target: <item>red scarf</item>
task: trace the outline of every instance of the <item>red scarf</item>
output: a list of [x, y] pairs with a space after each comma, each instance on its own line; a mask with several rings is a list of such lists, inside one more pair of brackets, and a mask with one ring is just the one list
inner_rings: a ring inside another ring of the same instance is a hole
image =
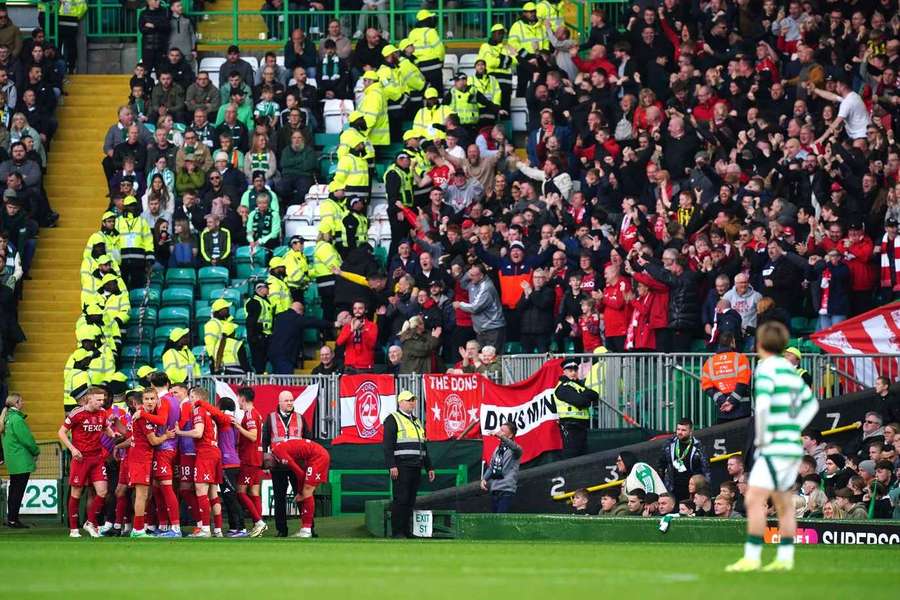
[[822, 292], [819, 313], [821, 315], [828, 315], [828, 306], [830, 294], [830, 281], [832, 276], [830, 267], [826, 267], [822, 274], [820, 285]]
[[[640, 317], [644, 315], [647, 303], [651, 300], [651, 294], [649, 293], [644, 296], [636, 298], [634, 302], [634, 307], [629, 324], [627, 328], [625, 347], [626, 350], [633, 350], [635, 346], [635, 338], [637, 329], [640, 325]], [[640, 304], [640, 309], [637, 308]]]
[[895, 237], [892, 244], [889, 240], [886, 233], [881, 241], [881, 288], [893, 288], [900, 291], [900, 236]]
[[629, 215], [625, 215], [622, 221], [619, 234], [619, 242], [623, 249], [627, 252], [631, 250], [637, 240], [638, 234], [637, 227], [631, 222], [631, 218]]

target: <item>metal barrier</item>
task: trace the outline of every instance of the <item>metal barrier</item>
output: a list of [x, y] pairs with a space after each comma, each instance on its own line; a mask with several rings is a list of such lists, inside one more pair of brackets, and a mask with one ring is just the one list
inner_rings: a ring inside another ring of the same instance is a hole
[[[385, 469], [356, 469], [352, 470], [329, 470], [329, 483], [331, 487], [332, 516], [340, 516], [344, 514], [362, 514], [360, 513], [350, 513], [343, 511], [342, 502], [345, 497], [392, 498], [393, 481], [389, 476], [389, 471]], [[388, 478], [388, 490], [359, 490], [347, 491], [343, 489], [344, 485], [343, 478], [354, 476], [382, 476]], [[455, 477], [455, 487], [468, 484], [468, 471], [466, 465], [458, 465], [456, 469], [434, 469], [436, 476], [447, 475]], [[431, 492], [423, 489], [418, 495], [424, 495]]]
[[[712, 353], [662, 354], [558, 354], [536, 355], [527, 354], [501, 356], [503, 383], [510, 384], [530, 376], [550, 358], [566, 356], [582, 361], [581, 374], [599, 394], [602, 401], [592, 412], [592, 428], [626, 428], [635, 426], [632, 420], [650, 430], [671, 431], [680, 417], [690, 417], [698, 428], [714, 425], [717, 419], [714, 405], [703, 393], [700, 386], [702, 366]], [[812, 375], [812, 389], [821, 399], [859, 391], [873, 386], [876, 377], [883, 374], [893, 381], [900, 373], [900, 355], [881, 354], [873, 355], [804, 354], [800, 365]], [[757, 356], [748, 353], [752, 368]]]
[[138, 19], [139, 11], [128, 4], [117, 0], [88, 0], [88, 11], [84, 19], [84, 25], [85, 35], [89, 38], [111, 38], [136, 40], [138, 32]]

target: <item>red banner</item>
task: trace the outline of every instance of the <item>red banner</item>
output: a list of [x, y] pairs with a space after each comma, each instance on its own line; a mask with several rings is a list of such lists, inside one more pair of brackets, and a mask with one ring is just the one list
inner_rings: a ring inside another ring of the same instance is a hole
[[[301, 415], [305, 428], [309, 431], [313, 431], [315, 424], [315, 413], [318, 397], [319, 385], [305, 386], [291, 386], [267, 384], [250, 386], [254, 393], [254, 406], [264, 421], [272, 411], [276, 410], [278, 406], [278, 397], [283, 390], [291, 393], [294, 400], [294, 411]], [[235, 402], [236, 410], [239, 411], [236, 393], [240, 386], [229, 384], [216, 380], [215, 384], [217, 397], [230, 397]]]
[[340, 404], [341, 430], [339, 435], [333, 440], [333, 444], [353, 443], [362, 444], [370, 444], [381, 443], [383, 439], [383, 422], [386, 417], [396, 410], [396, 389], [393, 375], [367, 375], [343, 375], [340, 380]]
[[900, 372], [900, 365], [896, 356], [888, 357], [867, 357], [858, 355], [885, 354], [900, 354], [900, 303], [888, 304], [842, 322], [830, 328], [815, 333], [810, 336], [813, 342], [828, 353], [843, 355], [847, 358], [836, 359], [838, 370], [849, 373], [859, 385], [859, 389], [873, 386], [877, 376], [884, 376], [894, 381]]
[[454, 375], [424, 375], [424, 382], [426, 414], [425, 418], [426, 436], [429, 441], [444, 441], [458, 438], [471, 424], [476, 423], [465, 435], [465, 439], [478, 439], [480, 435], [478, 424], [482, 393], [482, 377], [476, 374]]
[[488, 462], [498, 443], [497, 439], [489, 435], [507, 421], [513, 421], [518, 429], [516, 440], [523, 448], [521, 462], [525, 463], [548, 451], [563, 449], [553, 393], [561, 373], [562, 359], [555, 359], [548, 362], [537, 372], [525, 380], [504, 387], [482, 378], [483, 398], [480, 410], [480, 426], [483, 437], [483, 460]]

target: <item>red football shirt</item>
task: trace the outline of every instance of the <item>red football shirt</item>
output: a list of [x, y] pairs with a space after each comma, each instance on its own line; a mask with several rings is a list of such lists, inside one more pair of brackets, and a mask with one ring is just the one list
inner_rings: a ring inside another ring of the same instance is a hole
[[153, 458], [154, 447], [151, 443], [149, 437], [150, 433], [155, 433], [156, 427], [147, 417], [145, 412], [141, 409], [141, 414], [139, 418], [133, 420], [131, 426], [134, 444], [129, 450], [128, 455], [129, 460], [135, 463], [150, 463]]
[[241, 423], [241, 427], [247, 430], [256, 430], [257, 434], [257, 441], [252, 441], [238, 432], [238, 453], [241, 465], [261, 467], [263, 455], [262, 450], [261, 426], [262, 420], [260, 413], [254, 408], [249, 411], [245, 412]]
[[295, 443], [292, 449], [297, 451], [294, 456], [302, 462], [307, 462], [312, 459], [326, 455], [327, 451], [320, 445], [308, 439], [299, 440], [295, 440], [303, 443]]
[[198, 458], [202, 457], [215, 456], [220, 454], [217, 444], [217, 431], [212, 418], [209, 412], [205, 407], [195, 404], [192, 411], [194, 427], [198, 424], [203, 424], [203, 433], [201, 438], [195, 440], [195, 446]]
[[88, 411], [81, 406], [69, 412], [64, 421], [64, 427], [71, 432], [72, 445], [86, 456], [100, 455], [103, 449], [101, 439], [104, 432], [107, 416], [107, 411], [102, 409], [92, 412]]

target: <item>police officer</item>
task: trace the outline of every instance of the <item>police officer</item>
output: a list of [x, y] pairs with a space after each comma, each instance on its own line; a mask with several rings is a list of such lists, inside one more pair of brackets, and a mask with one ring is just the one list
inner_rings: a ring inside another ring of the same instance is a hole
[[468, 82], [468, 77], [466, 73], [460, 71], [455, 75], [453, 87], [447, 93], [443, 102], [459, 117], [460, 124], [466, 128], [474, 134], [479, 118], [479, 105], [477, 97], [477, 91], [470, 86]]
[[588, 388], [577, 378], [578, 364], [574, 359], [567, 359], [563, 364], [563, 374], [560, 378], [554, 392], [554, 398], [564, 444], [563, 453], [564, 458], [572, 458], [585, 454], [587, 449], [587, 431], [590, 420], [589, 406], [599, 399], [597, 392]]
[[393, 481], [392, 521], [391, 526], [392, 536], [396, 538], [411, 538], [411, 518], [421, 480], [421, 471], [423, 466], [427, 472], [429, 481], [434, 481], [435, 474], [427, 451], [424, 426], [415, 416], [416, 398], [411, 392], [404, 390], [397, 395], [398, 410], [385, 418], [383, 444], [385, 461]]
[[245, 302], [247, 338], [249, 344], [251, 356], [251, 363], [255, 372], [259, 374], [265, 372], [269, 341], [272, 332], [273, 316], [273, 308], [268, 298], [269, 294], [269, 285], [264, 281], [260, 281], [255, 284], [255, 294]]
[[718, 421], [722, 422], [750, 416], [750, 387], [751, 371], [749, 361], [745, 355], [735, 351], [736, 343], [734, 335], [731, 331], [723, 331], [719, 336], [719, 345], [715, 354], [705, 361], [702, 369], [701, 388], [705, 395], [715, 403], [718, 413]]
[[345, 243], [348, 250], [353, 248], [360, 247], [368, 243], [368, 235], [369, 223], [366, 213], [366, 205], [363, 199], [358, 196], [351, 196], [348, 202], [351, 211], [344, 217], [343, 224], [346, 237]]

